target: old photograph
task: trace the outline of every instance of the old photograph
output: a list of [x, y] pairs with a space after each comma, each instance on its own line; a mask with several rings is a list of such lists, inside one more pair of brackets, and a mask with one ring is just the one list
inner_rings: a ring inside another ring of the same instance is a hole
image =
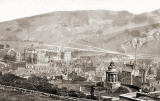
[[160, 101], [160, 0], [0, 0], [0, 80], [0, 101]]

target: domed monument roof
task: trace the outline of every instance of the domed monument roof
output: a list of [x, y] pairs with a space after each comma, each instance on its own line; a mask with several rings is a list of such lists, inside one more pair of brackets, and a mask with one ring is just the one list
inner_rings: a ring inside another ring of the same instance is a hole
[[117, 73], [118, 71], [117, 72], [116, 67], [114, 63], [115, 62], [110, 62], [110, 64], [108, 68], [107, 72], [113, 72]]

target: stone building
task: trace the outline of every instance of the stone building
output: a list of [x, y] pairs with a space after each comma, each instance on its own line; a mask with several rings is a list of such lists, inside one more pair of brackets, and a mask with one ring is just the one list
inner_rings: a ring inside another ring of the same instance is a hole
[[71, 51], [67, 51], [69, 52], [65, 52], [64, 55], [64, 60], [67, 61], [71, 61], [72, 57]]
[[37, 63], [48, 63], [49, 61], [49, 57], [46, 56], [47, 50], [48, 49], [36, 49], [37, 53]]
[[127, 64], [126, 64], [122, 70], [122, 72], [120, 74], [120, 78], [121, 84], [128, 85], [133, 85], [134, 83], [135, 77], [139, 76], [139, 70], [136, 70], [134, 66], [135, 65]]
[[37, 52], [35, 48], [34, 48], [32, 44], [30, 47], [26, 47], [24, 50], [24, 59], [27, 63], [36, 64], [37, 62]]
[[107, 88], [114, 89], [121, 87], [120, 86], [120, 82], [118, 80], [118, 72], [115, 67], [114, 62], [111, 62], [109, 66], [107, 71], [106, 72], [106, 84], [105, 84]]

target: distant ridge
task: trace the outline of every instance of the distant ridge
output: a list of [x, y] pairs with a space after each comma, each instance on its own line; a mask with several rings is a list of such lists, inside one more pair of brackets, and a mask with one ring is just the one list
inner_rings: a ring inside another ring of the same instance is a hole
[[[160, 15], [160, 10], [157, 10], [140, 14], [133, 14], [127, 11], [120, 11], [96, 10], [88, 10], [83, 11], [62, 11], [33, 16], [15, 20], [0, 23], [0, 39], [3, 40], [20, 41], [29, 40], [38, 41], [46, 43], [53, 43], [59, 45], [71, 47], [78, 46], [76, 47], [81, 47], [80, 44], [84, 44], [90, 46], [100, 48], [106, 50], [115, 51], [117, 52], [133, 54], [133, 49], [130, 44], [128, 47], [125, 43], [129, 42], [135, 38], [142, 38], [141, 34], [139, 35], [134, 32], [135, 30], [140, 33], [144, 32], [147, 39], [148, 33], [144, 31], [155, 29], [154, 28], [155, 26], [157, 30], [159, 29]], [[144, 49], [144, 54], [155, 54], [159, 55], [159, 46], [153, 47], [152, 45], [159, 45], [159, 39], [154, 39], [150, 41], [147, 41], [147, 46], [143, 44], [140, 48], [139, 53], [142, 54], [141, 50]], [[150, 47], [151, 47], [156, 51], [150, 52]], [[155, 36], [158, 37], [160, 36]]]

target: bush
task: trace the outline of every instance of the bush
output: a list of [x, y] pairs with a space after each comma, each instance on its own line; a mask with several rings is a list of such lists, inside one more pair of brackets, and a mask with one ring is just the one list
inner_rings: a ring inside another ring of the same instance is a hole
[[71, 90], [70, 90], [68, 94], [69, 96], [74, 97], [82, 98], [86, 98], [85, 94], [79, 91]]
[[68, 95], [72, 97], [85, 98], [87, 98], [85, 94], [79, 91], [71, 90], [69, 91], [66, 87], [60, 88], [57, 87], [52, 85], [52, 84], [49, 83], [46, 77], [40, 78], [42, 77], [38, 77], [34, 75], [33, 74], [30, 78], [26, 79], [16, 76], [13, 74], [3, 74], [5, 75], [1, 75], [0, 78], [0, 83], [4, 85], [18, 87], [26, 89], [39, 91], [48, 93], [53, 94], [54, 94], [62, 96], [68, 96]]
[[96, 85], [100, 87], [104, 87], [104, 82], [97, 82]]
[[50, 83], [49, 84], [47, 79], [48, 78], [44, 77], [43, 78], [33, 75], [29, 78], [28, 77], [27, 83], [28, 81], [31, 85], [35, 86], [33, 87], [37, 89], [36, 90], [43, 92], [49, 93], [52, 92], [51, 87], [52, 89], [52, 85]]
[[[0, 77], [0, 83], [2, 84], [9, 85], [13, 85], [16, 80], [21, 80], [23, 79], [19, 77], [14, 75], [15, 74], [5, 74], [1, 76]], [[15, 84], [15, 86], [16, 86], [16, 85]]]
[[64, 88], [60, 88], [57, 90], [57, 94], [61, 96], [68, 96], [68, 91], [66, 87], [62, 87]]

